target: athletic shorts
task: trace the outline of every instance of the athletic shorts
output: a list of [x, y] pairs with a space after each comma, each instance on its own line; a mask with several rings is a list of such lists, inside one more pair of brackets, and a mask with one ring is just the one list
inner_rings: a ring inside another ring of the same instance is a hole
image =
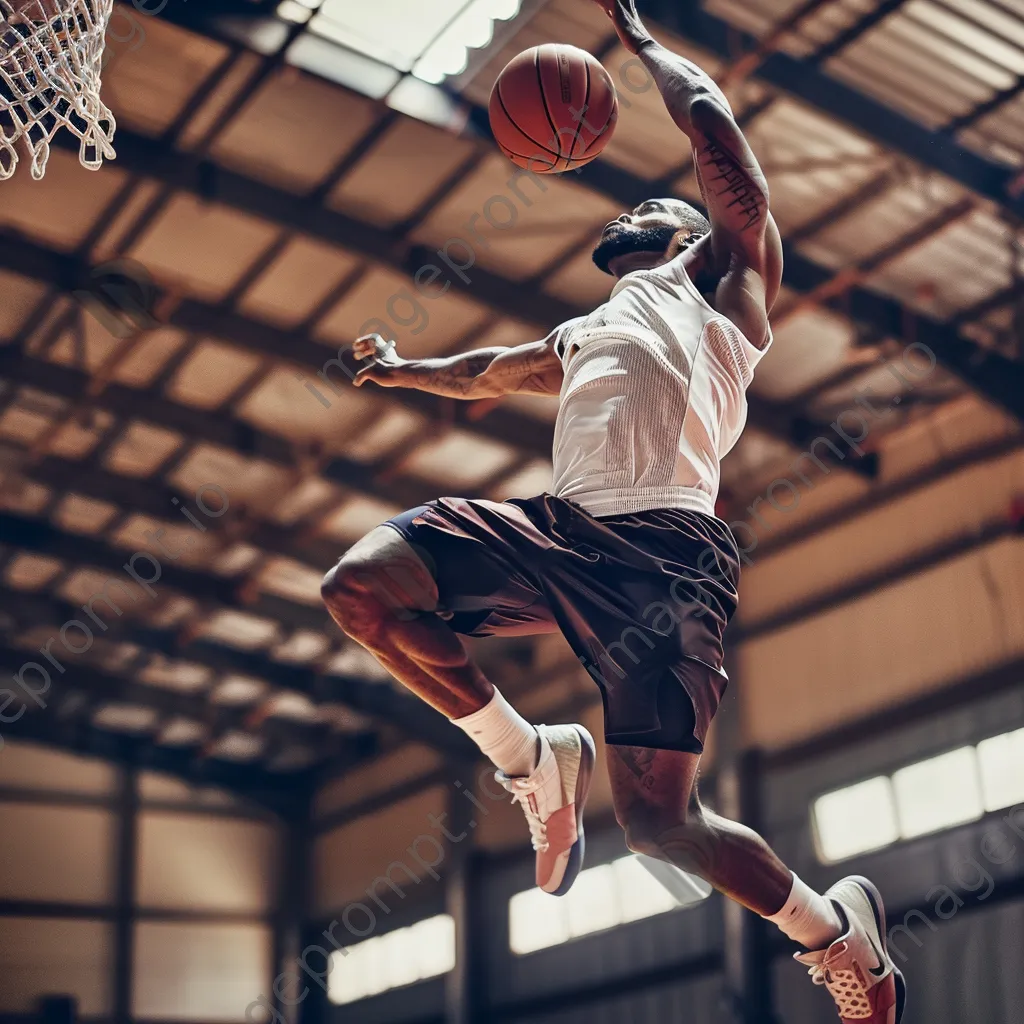
[[612, 743], [700, 753], [728, 681], [723, 666], [723, 632], [737, 605], [740, 555], [728, 526], [717, 518], [694, 511], [667, 509], [597, 518], [564, 499], [547, 495], [499, 502], [444, 497], [395, 517], [387, 524], [402, 534], [429, 568], [438, 586], [439, 612], [457, 633], [469, 636], [525, 635], [560, 631], [600, 689], [604, 705], [606, 741]]

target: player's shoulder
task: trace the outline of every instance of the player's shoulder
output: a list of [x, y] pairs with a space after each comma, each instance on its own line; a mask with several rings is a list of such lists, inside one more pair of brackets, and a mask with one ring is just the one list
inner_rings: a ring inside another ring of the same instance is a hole
[[589, 317], [603, 309], [606, 304], [597, 307], [592, 313], [571, 318], [554, 328], [544, 340], [561, 359], [564, 354], [566, 345], [573, 330], [587, 321]]

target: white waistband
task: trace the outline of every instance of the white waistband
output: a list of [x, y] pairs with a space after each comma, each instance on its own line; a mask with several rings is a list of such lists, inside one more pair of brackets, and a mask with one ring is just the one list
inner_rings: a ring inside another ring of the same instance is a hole
[[594, 517], [630, 514], [661, 508], [679, 508], [715, 516], [715, 503], [710, 495], [698, 489], [681, 486], [668, 486], [652, 488], [613, 488], [588, 491], [584, 493], [561, 493], [556, 495], [581, 507]]

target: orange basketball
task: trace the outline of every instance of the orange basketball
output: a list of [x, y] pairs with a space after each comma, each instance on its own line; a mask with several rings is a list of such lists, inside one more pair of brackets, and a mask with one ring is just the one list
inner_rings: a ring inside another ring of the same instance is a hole
[[584, 50], [566, 44], [544, 44], [524, 51], [511, 60], [498, 76], [490, 94], [489, 117], [493, 135], [503, 153], [517, 165], [539, 173], [556, 173], [582, 166], [597, 157], [611, 139], [618, 110], [617, 99], [610, 76], [598, 60]]

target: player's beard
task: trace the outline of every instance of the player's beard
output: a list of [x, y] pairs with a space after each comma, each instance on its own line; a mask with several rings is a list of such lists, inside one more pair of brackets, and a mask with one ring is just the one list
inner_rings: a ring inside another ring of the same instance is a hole
[[678, 230], [668, 225], [656, 227], [624, 227], [613, 231], [599, 241], [592, 254], [593, 263], [606, 274], [612, 273], [609, 267], [610, 262], [619, 256], [641, 252], [648, 252], [660, 258], [667, 250]]

